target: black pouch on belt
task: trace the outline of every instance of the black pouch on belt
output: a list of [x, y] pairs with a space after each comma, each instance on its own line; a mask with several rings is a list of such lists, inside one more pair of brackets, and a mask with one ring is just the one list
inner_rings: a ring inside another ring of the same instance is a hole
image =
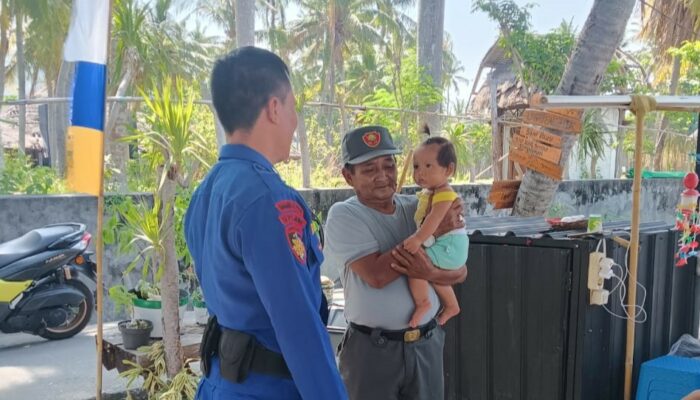
[[211, 358], [217, 353], [221, 331], [216, 316], [211, 316], [208, 320], [206, 327], [204, 331], [200, 348], [201, 367], [203, 375], [208, 377], [211, 370]]
[[233, 382], [240, 383], [246, 379], [250, 371], [252, 363], [256, 341], [253, 336], [243, 332], [222, 328], [222, 333], [219, 342], [218, 355], [219, 353], [221, 374], [224, 378]]

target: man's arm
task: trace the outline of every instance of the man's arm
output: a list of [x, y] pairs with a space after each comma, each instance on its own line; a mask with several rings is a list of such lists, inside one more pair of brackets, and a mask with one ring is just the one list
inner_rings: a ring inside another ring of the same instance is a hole
[[466, 265], [456, 270], [443, 270], [435, 267], [425, 252], [421, 250], [415, 254], [412, 254], [399, 245], [392, 251], [392, 255], [396, 262], [391, 264], [391, 268], [395, 271], [404, 275], [414, 278], [427, 280], [434, 283], [445, 285], [451, 285], [463, 282], [466, 278], [468, 273]]
[[358, 276], [370, 286], [377, 289], [381, 289], [398, 278], [401, 274], [393, 269], [391, 265], [396, 262], [392, 255], [392, 251], [388, 251], [382, 254], [378, 253], [374, 253], [361, 258], [353, 262], [348, 265]]

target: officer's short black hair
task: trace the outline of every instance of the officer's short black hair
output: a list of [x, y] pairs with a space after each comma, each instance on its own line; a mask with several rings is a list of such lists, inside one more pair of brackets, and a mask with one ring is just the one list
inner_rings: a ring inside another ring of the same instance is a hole
[[282, 59], [272, 52], [251, 46], [245, 46], [237, 49], [216, 61], [211, 74], [211, 88], [213, 104], [224, 129], [228, 135], [238, 129], [249, 129], [253, 126], [261, 111], [272, 96], [279, 97], [283, 102], [291, 88], [288, 68]]

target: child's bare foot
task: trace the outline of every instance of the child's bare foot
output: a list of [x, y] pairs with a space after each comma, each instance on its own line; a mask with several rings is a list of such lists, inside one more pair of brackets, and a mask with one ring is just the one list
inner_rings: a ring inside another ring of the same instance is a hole
[[444, 307], [442, 311], [438, 316], [437, 320], [439, 325], [443, 325], [451, 318], [459, 313], [460, 309], [459, 305], [456, 303], [453, 305], [448, 305]]
[[431, 305], [430, 301], [426, 299], [426, 300], [416, 305], [414, 312], [409, 322], [409, 326], [412, 328], [419, 326], [421, 321], [425, 315], [430, 309]]

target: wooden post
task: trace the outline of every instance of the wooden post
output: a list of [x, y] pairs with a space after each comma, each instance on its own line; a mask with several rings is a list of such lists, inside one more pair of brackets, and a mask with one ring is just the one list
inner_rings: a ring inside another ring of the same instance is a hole
[[409, 152], [406, 157], [399, 180], [398, 185], [397, 183], [396, 193], [400, 193], [401, 190], [405, 182], [406, 177], [408, 169], [412, 166], [412, 162], [413, 150], [409, 150]]
[[640, 215], [640, 202], [642, 171], [642, 156], [644, 113], [637, 115], [636, 121], [635, 144], [634, 176], [633, 185], [633, 203], [631, 229], [629, 271], [627, 309], [627, 332], [626, 349], [624, 399], [630, 400], [631, 396], [635, 338], [637, 273], [639, 249]]
[[[96, 291], [97, 295], [96, 301], [97, 307], [97, 325], [96, 348], [97, 357], [96, 394], [95, 400], [101, 400], [103, 382], [102, 367], [103, 345], [103, 281], [103, 257], [104, 249], [103, 230], [104, 208], [104, 140], [105, 131], [103, 132], [102, 137], [103, 142], [101, 147], [103, 153], [100, 158], [99, 171], [99, 189], [98, 196], [96, 234], [96, 261], [97, 287]], [[112, 23], [113, 0], [109, 0], [107, 41], [107, 59], [106, 64], [109, 63], [110, 42]], [[105, 100], [103, 104], [105, 115], [107, 110], [107, 79], [105, 79]]]

